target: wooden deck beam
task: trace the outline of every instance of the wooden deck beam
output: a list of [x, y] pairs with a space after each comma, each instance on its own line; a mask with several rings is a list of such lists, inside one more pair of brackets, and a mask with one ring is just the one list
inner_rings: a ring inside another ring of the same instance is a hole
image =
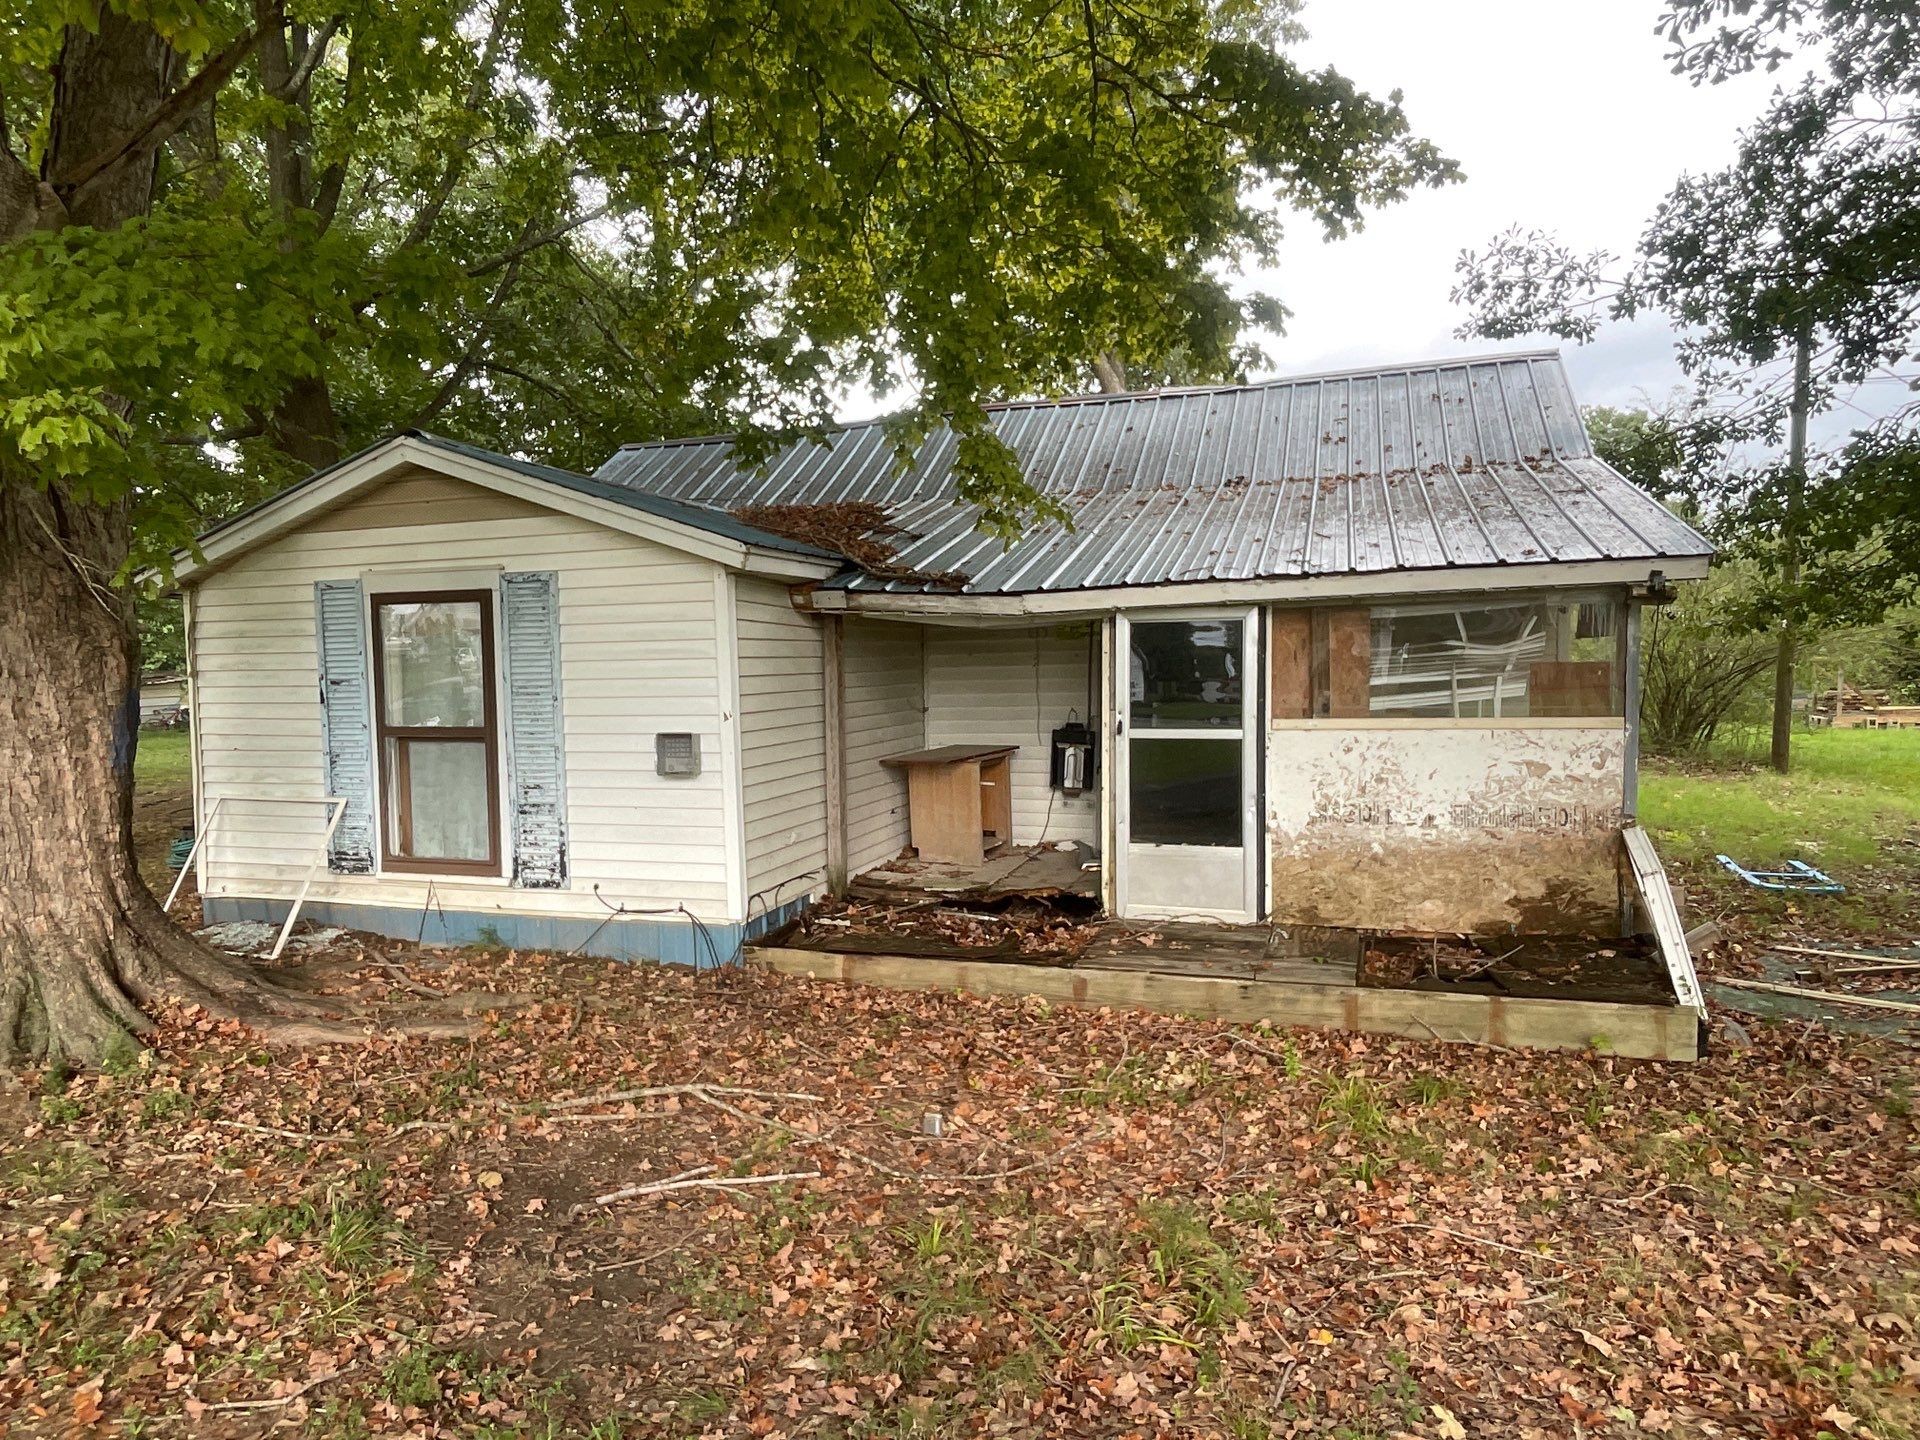
[[956, 990], [977, 995], [1036, 996], [1075, 1006], [1130, 1008], [1240, 1022], [1341, 1029], [1353, 1032], [1544, 1050], [1596, 1051], [1631, 1058], [1689, 1061], [1699, 1058], [1697, 1015], [1685, 1008], [1590, 1001], [1439, 994], [1425, 991], [1231, 979], [1090, 967], [1070, 968], [881, 955], [851, 955], [762, 945], [745, 950], [750, 962], [780, 973], [904, 990]]

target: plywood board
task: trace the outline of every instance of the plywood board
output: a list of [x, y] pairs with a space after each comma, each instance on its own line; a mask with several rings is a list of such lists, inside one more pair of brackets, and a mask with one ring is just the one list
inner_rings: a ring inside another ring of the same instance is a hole
[[1270, 714], [1273, 719], [1304, 719], [1312, 715], [1312, 639], [1311, 612], [1305, 609], [1276, 607], [1271, 610], [1269, 623], [1271, 684]]
[[1543, 660], [1532, 662], [1528, 668], [1529, 713], [1535, 717], [1602, 717], [1613, 711], [1612, 688], [1613, 665], [1608, 661], [1566, 661]]
[[1266, 790], [1272, 917], [1280, 923], [1445, 933], [1617, 933], [1621, 893], [1618, 863], [1625, 735], [1617, 720], [1584, 728], [1293, 728], [1268, 749]]
[[1371, 667], [1371, 617], [1367, 608], [1329, 610], [1327, 630], [1328, 656], [1328, 715], [1339, 718], [1365, 717], [1370, 711]]
[[909, 807], [912, 844], [922, 858], [975, 863], [982, 857], [982, 795], [977, 762], [963, 761], [956, 764], [912, 766], [909, 771]]

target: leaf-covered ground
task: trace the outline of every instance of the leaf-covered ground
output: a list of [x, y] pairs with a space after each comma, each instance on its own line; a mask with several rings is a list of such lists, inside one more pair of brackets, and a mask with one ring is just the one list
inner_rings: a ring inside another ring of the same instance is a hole
[[[706, 975], [489, 953], [362, 952], [353, 943], [321, 965], [329, 984], [373, 997], [416, 985], [518, 992], [476, 1038], [286, 1052], [184, 1010], [108, 1074], [38, 1075], [0, 1099], [0, 1434], [25, 1435], [1008, 1436], [1916, 1435], [1920, 1426], [1920, 1172], [1912, 1051], [1796, 1024], [1690, 1067], [1535, 1055], [842, 987], [749, 974]], [[662, 1191], [602, 1205], [594, 1196], [676, 1176], [703, 1182], [813, 1172], [819, 1177]], [[568, 1099], [652, 1085], [675, 1093], [569, 1107]]]

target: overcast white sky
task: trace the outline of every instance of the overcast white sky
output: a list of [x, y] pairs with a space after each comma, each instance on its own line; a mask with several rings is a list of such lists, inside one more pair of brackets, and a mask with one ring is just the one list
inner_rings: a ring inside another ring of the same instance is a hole
[[[1248, 283], [1278, 297], [1293, 313], [1284, 336], [1264, 338], [1271, 363], [1252, 378], [1518, 348], [1530, 343], [1560, 346], [1581, 404], [1657, 405], [1683, 384], [1667, 326], [1654, 319], [1607, 327], [1593, 343], [1461, 340], [1452, 333], [1465, 317], [1450, 301], [1456, 257], [1513, 224], [1552, 231], [1574, 248], [1630, 256], [1646, 219], [1680, 174], [1718, 168], [1730, 157], [1739, 130], [1761, 113], [1774, 89], [1799, 74], [1750, 75], [1717, 86], [1696, 87], [1669, 73], [1663, 40], [1653, 31], [1664, 0], [1308, 0], [1300, 17], [1310, 37], [1290, 52], [1303, 65], [1333, 64], [1370, 93], [1400, 90], [1413, 128], [1461, 164], [1466, 180], [1369, 213], [1360, 233], [1327, 243], [1306, 217], [1295, 217], [1277, 265], [1247, 276]], [[1880, 384], [1855, 395], [1862, 410], [1883, 414], [1905, 398], [1903, 387]], [[1845, 408], [1815, 421], [1815, 443], [1842, 435], [1862, 418]], [[857, 393], [842, 406], [843, 418], [866, 417], [899, 403]]]
[[[1550, 230], [1575, 247], [1630, 255], [1643, 223], [1678, 175], [1724, 164], [1739, 129], [1761, 110], [1779, 78], [1761, 76], [1699, 89], [1668, 73], [1662, 41], [1653, 31], [1663, 0], [1309, 0], [1301, 17], [1311, 36], [1296, 57], [1311, 63], [1331, 63], [1372, 92], [1401, 88], [1413, 127], [1463, 166], [1466, 181], [1373, 213], [1361, 234], [1328, 244], [1297, 221], [1278, 266], [1254, 278], [1294, 311], [1286, 336], [1267, 345], [1278, 373], [1486, 351], [1500, 343], [1453, 337], [1464, 315], [1448, 301], [1456, 256], [1516, 222]], [[1581, 402], [1627, 404], [1662, 398], [1681, 381], [1665, 326], [1646, 322], [1612, 327], [1589, 346], [1562, 345]]]

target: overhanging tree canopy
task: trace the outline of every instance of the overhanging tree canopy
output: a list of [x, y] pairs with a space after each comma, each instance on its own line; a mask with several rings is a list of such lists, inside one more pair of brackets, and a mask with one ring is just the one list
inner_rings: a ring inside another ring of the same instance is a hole
[[1372, 205], [1452, 176], [1452, 166], [1410, 132], [1398, 104], [1287, 60], [1291, 0], [808, 0], [493, 1], [253, 0], [14, 0], [0, 7], [0, 700], [0, 760], [18, 803], [0, 807], [0, 1050], [98, 1055], [149, 993], [183, 983], [207, 1002], [259, 993], [166, 929], [127, 859], [127, 569], [186, 539], [213, 497], [300, 473], [399, 426], [425, 422], [560, 463], [589, 464], [617, 441], [688, 429], [753, 427], [763, 444], [823, 422], [838, 385], [910, 386], [902, 443], [944, 413], [959, 429], [970, 497], [1010, 533], [1036, 503], [983, 421], [982, 399], [1072, 383], [1094, 355], [1177, 356], [1196, 376], [1226, 373], [1247, 320], [1276, 314], [1272, 300], [1233, 298], [1224, 267], [1268, 252], [1288, 208], [1338, 234]]

